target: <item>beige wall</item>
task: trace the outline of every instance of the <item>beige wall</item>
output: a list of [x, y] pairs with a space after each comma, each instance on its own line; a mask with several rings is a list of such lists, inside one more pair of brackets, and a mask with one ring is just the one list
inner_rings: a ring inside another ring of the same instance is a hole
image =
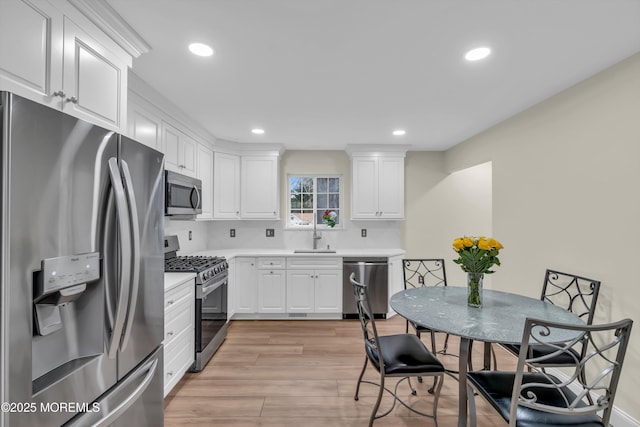
[[[464, 283], [466, 276], [453, 261], [456, 255], [452, 248], [452, 242], [455, 237], [466, 235], [492, 235], [492, 166], [490, 162], [471, 167], [449, 174], [444, 171], [444, 152], [409, 152], [406, 160], [405, 189], [406, 198], [405, 205], [406, 219], [403, 223], [403, 246], [409, 258], [444, 258], [449, 283], [456, 284]], [[485, 286], [491, 287], [491, 276], [485, 279]]]
[[[492, 210], [493, 236], [503, 243], [502, 265], [493, 277], [494, 288], [537, 297], [540, 291], [544, 272], [547, 267], [574, 273], [601, 280], [602, 285], [595, 322], [606, 322], [628, 317], [640, 322], [640, 280], [639, 269], [640, 239], [640, 53], [627, 60], [447, 151], [444, 155], [445, 170], [454, 171], [488, 161], [492, 162], [493, 175]], [[636, 323], [628, 351], [623, 374], [615, 405], [636, 420], [640, 420], [640, 408], [637, 404], [637, 393], [640, 387], [640, 325]], [[407, 218], [407, 226], [414, 222], [414, 218]]]

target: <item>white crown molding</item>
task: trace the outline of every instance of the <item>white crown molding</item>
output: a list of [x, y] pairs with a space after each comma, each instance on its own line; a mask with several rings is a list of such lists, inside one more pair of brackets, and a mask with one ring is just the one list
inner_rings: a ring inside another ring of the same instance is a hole
[[104, 0], [68, 0], [71, 4], [93, 23], [127, 52], [135, 58], [150, 51], [152, 47]]

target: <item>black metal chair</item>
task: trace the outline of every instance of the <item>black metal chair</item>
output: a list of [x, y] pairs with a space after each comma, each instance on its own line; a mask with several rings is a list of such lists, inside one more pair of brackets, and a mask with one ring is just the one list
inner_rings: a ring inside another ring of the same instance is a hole
[[[477, 371], [468, 373], [469, 389], [469, 404], [471, 423], [475, 425], [475, 403], [471, 386], [488, 401], [511, 426], [527, 427], [554, 426], [608, 426], [633, 321], [629, 319], [602, 325], [572, 325], [527, 319], [525, 325], [516, 372], [492, 371]], [[528, 372], [525, 368], [532, 366], [536, 368], [546, 366], [548, 361], [559, 356], [565, 357], [574, 361], [555, 376], [543, 371]], [[555, 350], [551, 354], [534, 355], [529, 351], [532, 346], [547, 346]], [[586, 348], [583, 357], [579, 358], [574, 355], [574, 347], [581, 344]], [[572, 372], [567, 373], [568, 366]]]
[[[404, 289], [416, 288], [428, 286], [447, 286], [445, 263], [444, 259], [402, 259], [403, 269]], [[435, 332], [408, 320], [406, 322], [406, 333], [409, 333], [409, 323], [414, 328], [416, 335], [420, 338], [422, 333], [430, 333], [431, 339], [431, 349], [433, 353], [447, 354], [449, 334], [446, 335], [443, 349], [439, 351], [436, 348]]]
[[[368, 289], [366, 284], [357, 283], [354, 272], [349, 277], [352, 285], [365, 345], [365, 361], [357, 383], [354, 398], [357, 402], [361, 383], [375, 384], [379, 387], [378, 396], [370, 417], [369, 426], [373, 425], [374, 420], [388, 415], [394, 408], [397, 402], [416, 413], [433, 419], [437, 427], [437, 411], [438, 401], [444, 378], [445, 368], [435, 355], [431, 353], [417, 336], [412, 334], [401, 334], [385, 336], [379, 336], [368, 296]], [[433, 410], [432, 414], [423, 413], [410, 406], [398, 397], [398, 386], [406, 379], [413, 395], [417, 395], [416, 389], [411, 385], [410, 377], [433, 376], [437, 383], [433, 393]], [[362, 380], [369, 361], [380, 374], [380, 383], [370, 381]], [[378, 415], [378, 410], [385, 390], [394, 397], [392, 406], [386, 411]], [[392, 391], [385, 386], [385, 377], [400, 377]]]
[[[547, 269], [541, 295], [541, 300], [567, 309], [582, 318], [588, 326], [592, 324], [600, 287], [600, 281]], [[586, 347], [579, 344], [571, 350], [571, 354], [567, 353], [554, 354], [557, 350], [553, 347], [542, 345], [529, 346], [530, 356], [540, 357], [548, 355], [554, 355], [551, 357], [546, 357], [544, 367], [560, 367], [573, 364], [575, 358], [584, 358]], [[520, 345], [501, 345], [514, 355], [518, 355], [520, 351]]]

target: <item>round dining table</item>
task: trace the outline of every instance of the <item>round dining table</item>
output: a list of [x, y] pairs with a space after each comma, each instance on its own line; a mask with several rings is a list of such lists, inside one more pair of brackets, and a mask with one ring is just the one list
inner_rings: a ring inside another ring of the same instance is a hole
[[[433, 331], [446, 333], [460, 337], [458, 381], [459, 385], [459, 410], [458, 427], [467, 427], [468, 399], [466, 377], [471, 341], [481, 341], [485, 343], [485, 358], [488, 354], [489, 343], [518, 344], [522, 342], [525, 320], [529, 318], [572, 324], [585, 324], [581, 318], [567, 309], [536, 299], [511, 293], [487, 289], [483, 290], [482, 307], [472, 307], [467, 305], [467, 288], [452, 286], [435, 286], [406, 289], [395, 294], [390, 298], [390, 306], [397, 313], [408, 320]], [[563, 336], [557, 330], [553, 332], [559, 341], [575, 337], [575, 332], [568, 332], [572, 336]]]

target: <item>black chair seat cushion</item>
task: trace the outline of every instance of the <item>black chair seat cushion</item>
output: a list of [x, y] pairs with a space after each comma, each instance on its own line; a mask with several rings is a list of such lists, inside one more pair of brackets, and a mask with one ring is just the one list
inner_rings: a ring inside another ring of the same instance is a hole
[[[390, 375], [407, 375], [425, 373], [423, 374], [432, 373], [444, 372], [444, 367], [440, 361], [428, 350], [417, 336], [412, 334], [397, 334], [399, 335], [379, 336], [380, 350], [384, 363], [385, 374]], [[380, 370], [380, 365], [375, 352], [367, 346], [367, 354], [370, 360], [377, 369]]]
[[[512, 394], [515, 377], [515, 372], [485, 371], [468, 372], [467, 378], [475, 387], [508, 423], [509, 418]], [[596, 414], [574, 415], [566, 415], [549, 413], [519, 405], [517, 416], [517, 427], [524, 427], [560, 426], [603, 427], [602, 421]], [[554, 406], [566, 406], [559, 392], [554, 389], [533, 388], [538, 398], [538, 402], [544, 404], [550, 404]], [[551, 383], [544, 375], [537, 373], [525, 373], [523, 377], [523, 383], [537, 382], [542, 383]], [[575, 398], [575, 394], [565, 388], [564, 391], [570, 400]], [[552, 381], [558, 381], [554, 376]]]
[[[580, 354], [572, 348], [568, 352], [564, 352], [543, 361], [541, 364], [550, 366], [575, 365], [577, 360], [580, 360]], [[534, 357], [540, 357], [557, 351], [558, 350], [548, 345], [540, 344], [536, 344], [529, 347]], [[508, 350], [516, 355], [519, 354], [521, 345], [517, 344], [507, 344], [503, 346]]]

